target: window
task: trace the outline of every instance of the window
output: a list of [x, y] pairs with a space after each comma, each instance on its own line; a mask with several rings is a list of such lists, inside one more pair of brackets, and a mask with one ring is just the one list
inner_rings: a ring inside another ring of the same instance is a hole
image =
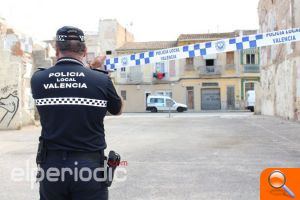
[[166, 103], [167, 107], [171, 107], [176, 103], [174, 101], [170, 99], [166, 99]]
[[158, 99], [152, 98], [150, 99], [150, 103], [156, 103], [154, 102]]
[[175, 60], [171, 60], [170, 62], [169, 60], [169, 76], [171, 77], [175, 77], [176, 75], [175, 62], [176, 64]]
[[112, 51], [106, 51], [106, 55], [112, 55]]
[[124, 99], [122, 100], [126, 100], [126, 90], [121, 90], [121, 97]]
[[121, 67], [120, 70], [120, 78], [126, 78], [126, 68], [125, 67]]
[[193, 71], [194, 69], [194, 58], [186, 58], [185, 70], [188, 71]]
[[167, 96], [171, 98], [172, 98], [172, 91], [156, 91], [155, 93], [156, 95]]
[[151, 98], [150, 101], [150, 103], [164, 103], [164, 99], [162, 98]]
[[159, 72], [164, 73], [165, 71], [165, 63], [163, 62], [159, 62], [155, 64], [155, 68], [156, 72]]
[[206, 59], [206, 66], [214, 66], [214, 59]]
[[164, 99], [162, 98], [158, 98], [157, 101], [157, 103], [164, 103]]
[[209, 73], [214, 73], [215, 71], [215, 67], [213, 66], [206, 66], [206, 72]]
[[206, 73], [216, 73], [215, 59], [207, 59], [205, 60], [206, 64]]
[[132, 66], [129, 68], [128, 81], [135, 82], [141, 82], [143, 78], [143, 73], [142, 75], [141, 67], [139, 66]]
[[245, 85], [245, 93], [247, 93], [247, 91], [252, 90], [254, 90], [255, 84], [254, 82], [246, 82]]
[[165, 94], [165, 96], [167, 96], [171, 98], [172, 98], [172, 92], [170, 91], [166, 91]]
[[234, 53], [232, 50], [231, 52], [227, 52], [226, 55], [226, 64], [231, 65], [235, 64], [234, 63]]
[[193, 65], [194, 63], [194, 58], [186, 58], [186, 65]]
[[246, 54], [246, 64], [250, 64], [254, 65], [256, 63], [255, 60], [255, 54]]

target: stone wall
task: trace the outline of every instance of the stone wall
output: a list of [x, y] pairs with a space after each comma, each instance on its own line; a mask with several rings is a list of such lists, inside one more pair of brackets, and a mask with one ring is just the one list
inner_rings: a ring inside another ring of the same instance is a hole
[[[1, 79], [0, 80], [0, 129], [19, 129], [21, 126], [20, 98], [21, 98], [20, 90], [21, 84], [20, 85], [21, 79], [20, 74], [20, 63], [17, 57], [11, 56], [7, 51], [0, 50], [0, 75]], [[2, 44], [4, 43], [0, 40]], [[2, 49], [1, 47], [0, 45], [0, 49]]]
[[32, 63], [31, 54], [27, 52], [32, 50], [30, 46], [32, 44], [28, 38], [18, 35], [11, 29], [7, 29], [6, 21], [0, 21], [0, 85], [0, 129], [18, 129], [25, 125], [30, 124], [34, 122], [34, 108], [33, 101], [30, 90], [30, 79], [32, 72]]
[[[275, 45], [261, 48], [261, 88], [263, 92], [261, 94], [261, 112], [262, 114], [279, 116], [288, 119], [293, 119], [300, 120], [299, 109], [299, 100], [300, 94], [299, 90], [300, 86], [300, 45], [298, 41], [297, 43]], [[295, 11], [299, 11], [300, 5], [299, 1], [289, 0], [282, 1], [278, 0], [260, 0], [258, 8], [260, 32], [265, 32], [296, 27], [300, 27], [300, 15]]]

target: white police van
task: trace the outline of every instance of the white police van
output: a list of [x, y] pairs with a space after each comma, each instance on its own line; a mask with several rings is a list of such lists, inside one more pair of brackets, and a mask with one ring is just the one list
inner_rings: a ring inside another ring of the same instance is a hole
[[169, 97], [167, 96], [162, 96], [154, 95], [156, 96], [151, 95], [147, 97], [147, 101], [146, 110], [149, 111], [153, 112], [162, 111], [167, 111], [171, 110], [172, 111], [183, 112], [187, 110], [187, 105], [179, 103], [178, 103]]

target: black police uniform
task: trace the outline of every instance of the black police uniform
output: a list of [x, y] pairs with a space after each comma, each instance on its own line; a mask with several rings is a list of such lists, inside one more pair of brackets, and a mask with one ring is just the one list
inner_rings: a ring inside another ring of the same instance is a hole
[[[107, 74], [87, 68], [78, 60], [66, 57], [58, 60], [55, 66], [47, 69], [42, 69], [33, 74], [31, 81], [32, 93], [39, 113], [42, 129], [40, 140], [45, 141], [47, 151], [45, 162], [41, 163], [41, 168], [45, 171], [52, 167], [60, 169], [68, 167], [74, 170], [76, 167], [79, 171], [83, 167], [94, 169], [102, 165], [104, 157], [103, 152], [106, 146], [103, 120], [108, 110], [112, 114], [118, 114], [121, 109], [121, 100], [114, 87], [111, 80]], [[101, 182], [95, 180], [85, 181], [76, 181], [72, 175], [67, 173], [64, 181], [50, 181], [45, 178], [40, 181], [40, 196], [41, 200], [81, 200], [108, 199], [108, 191], [106, 186]]]

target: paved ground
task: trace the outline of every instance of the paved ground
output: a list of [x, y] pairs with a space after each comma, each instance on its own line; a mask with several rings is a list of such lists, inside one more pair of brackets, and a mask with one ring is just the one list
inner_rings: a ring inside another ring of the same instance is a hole
[[[268, 167], [300, 167], [299, 157], [300, 153], [300, 124], [271, 117], [254, 116], [250, 113], [210, 113], [190, 114], [186, 113], [174, 114], [169, 118], [167, 113], [148, 114], [129, 114], [119, 117], [110, 117], [106, 119], [107, 141], [110, 149], [117, 150], [128, 163], [127, 169], [127, 180], [123, 182], [115, 182], [110, 191], [110, 199], [134, 200], [145, 199], [149, 200], [164, 199], [180, 200], [185, 199], [193, 199], [197, 200], [204, 199], [243, 199], [247, 200], [259, 199], [259, 177], [262, 170]], [[37, 194], [38, 186], [27, 181], [13, 182], [10, 177], [12, 167], [34, 168], [34, 157], [40, 128], [28, 127], [20, 131], [0, 131], [0, 200], [31, 200], [38, 199]]]

